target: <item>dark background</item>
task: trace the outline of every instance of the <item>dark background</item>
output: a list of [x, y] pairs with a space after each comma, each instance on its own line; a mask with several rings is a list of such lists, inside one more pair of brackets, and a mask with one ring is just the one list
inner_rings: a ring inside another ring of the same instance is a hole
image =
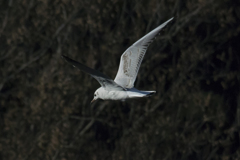
[[[0, 159], [7, 160], [69, 160], [89, 159], [96, 160], [106, 160], [110, 159], [123, 160], [189, 159], [222, 159], [226, 160], [235, 159], [240, 159], [239, 129], [240, 125], [240, 96], [239, 92], [240, 64], [240, 0], [234, 0], [134, 0], [130, 1], [124, 0], [26, 0], [19, 1], [5, 0], [0, 2]], [[141, 90], [157, 90], [157, 95], [147, 98], [124, 101], [99, 101], [90, 105], [95, 90], [100, 86], [96, 80], [68, 64], [61, 58], [61, 54], [66, 55], [114, 78], [117, 72], [121, 54], [133, 43], [147, 33], [173, 16], [173, 21], [167, 25], [160, 35], [149, 47], [139, 72], [135, 87]]]

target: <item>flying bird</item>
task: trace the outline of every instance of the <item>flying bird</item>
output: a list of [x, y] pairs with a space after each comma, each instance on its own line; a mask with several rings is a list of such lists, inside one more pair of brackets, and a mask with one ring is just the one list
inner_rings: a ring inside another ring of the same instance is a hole
[[100, 83], [101, 87], [96, 90], [94, 94], [94, 97], [91, 103], [97, 99], [108, 100], [125, 100], [131, 98], [149, 97], [150, 96], [157, 92], [155, 91], [141, 91], [135, 88], [134, 87], [134, 83], [136, 79], [140, 66], [147, 49], [150, 44], [155, 38], [159, 33], [161, 29], [165, 27], [173, 18], [171, 18], [147, 34], [132, 45], [123, 53], [121, 57], [120, 64], [117, 74], [114, 80], [110, 78], [102, 73], [98, 71], [88, 67], [63, 55], [62, 56], [66, 61], [75, 67], [90, 75], [94, 78]]

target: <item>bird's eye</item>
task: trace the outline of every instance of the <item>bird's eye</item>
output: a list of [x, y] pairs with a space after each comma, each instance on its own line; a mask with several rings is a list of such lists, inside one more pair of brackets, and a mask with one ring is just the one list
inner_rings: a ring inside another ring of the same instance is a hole
[[96, 94], [94, 94], [94, 97], [96, 97]]

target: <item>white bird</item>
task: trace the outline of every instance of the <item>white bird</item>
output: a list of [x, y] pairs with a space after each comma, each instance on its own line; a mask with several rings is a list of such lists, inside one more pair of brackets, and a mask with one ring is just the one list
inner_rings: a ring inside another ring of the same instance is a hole
[[160, 30], [168, 24], [173, 18], [172, 18], [167, 21], [159, 26], [143, 37], [136, 42], [131, 46], [123, 53], [121, 57], [120, 64], [117, 74], [114, 80], [113, 80], [99, 71], [92, 69], [63, 55], [61, 56], [69, 63], [83, 71], [89, 74], [93, 77], [100, 83], [101, 87], [96, 90], [94, 94], [94, 97], [91, 103], [97, 99], [110, 100], [124, 100], [129, 98], [133, 98], [146, 97], [153, 95], [157, 91], [140, 91], [134, 88], [134, 83], [136, 79], [140, 66], [144, 56], [147, 49], [150, 44], [158, 34]]

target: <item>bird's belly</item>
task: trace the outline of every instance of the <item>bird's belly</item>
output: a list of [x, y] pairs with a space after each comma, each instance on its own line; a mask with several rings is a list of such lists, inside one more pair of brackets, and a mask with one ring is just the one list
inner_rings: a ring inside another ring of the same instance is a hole
[[124, 100], [128, 98], [128, 95], [126, 91], [111, 91], [107, 93], [106, 93], [103, 98], [105, 99], [103, 100]]

